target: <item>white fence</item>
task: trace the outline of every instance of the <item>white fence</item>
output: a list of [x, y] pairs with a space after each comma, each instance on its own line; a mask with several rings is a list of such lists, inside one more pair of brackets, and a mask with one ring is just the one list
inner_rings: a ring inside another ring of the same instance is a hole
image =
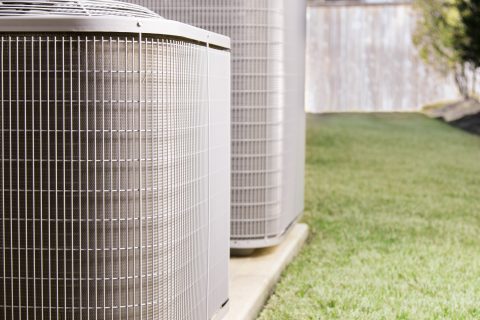
[[307, 69], [306, 102], [307, 111], [312, 112], [387, 111], [416, 111], [427, 103], [458, 98], [458, 94], [452, 79], [443, 77], [428, 68], [420, 61], [415, 47], [411, 41], [415, 25], [415, 16], [411, 5], [407, 3], [379, 3], [373, 4], [342, 2], [338, 4], [312, 3], [308, 9], [307, 44]]

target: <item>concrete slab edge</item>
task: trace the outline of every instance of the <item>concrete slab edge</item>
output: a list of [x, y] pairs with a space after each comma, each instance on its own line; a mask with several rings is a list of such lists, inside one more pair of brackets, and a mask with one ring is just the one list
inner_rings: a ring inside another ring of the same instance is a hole
[[235, 257], [230, 259], [230, 310], [224, 319], [227, 320], [252, 320], [256, 318], [262, 309], [265, 303], [272, 293], [283, 271], [298, 253], [304, 244], [308, 236], [308, 226], [304, 224], [296, 224], [282, 242], [276, 247], [256, 250], [252, 256], [246, 257]]

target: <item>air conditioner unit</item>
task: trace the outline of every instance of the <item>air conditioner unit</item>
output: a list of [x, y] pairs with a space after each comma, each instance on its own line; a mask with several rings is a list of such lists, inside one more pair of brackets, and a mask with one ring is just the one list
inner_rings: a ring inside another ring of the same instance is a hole
[[1, 166], [1, 315], [4, 319], [217, 319], [225, 313], [228, 302], [230, 147], [230, 58], [228, 38], [179, 23], [166, 20], [140, 6], [105, 0], [57, 0], [46, 1], [24, 0], [0, 2]]
[[305, 28], [306, 6], [305, 0], [125, 0], [144, 5], [166, 17], [230, 36], [232, 40], [232, 194], [231, 248], [243, 249], [263, 247], [278, 244], [303, 211], [304, 152], [305, 142], [304, 83]]

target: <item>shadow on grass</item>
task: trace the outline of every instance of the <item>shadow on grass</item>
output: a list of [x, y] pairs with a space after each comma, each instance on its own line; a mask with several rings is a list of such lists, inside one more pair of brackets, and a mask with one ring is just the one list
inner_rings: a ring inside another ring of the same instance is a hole
[[454, 127], [472, 134], [480, 135], [480, 101], [476, 99], [469, 99], [460, 101], [445, 103], [441, 103], [434, 105], [425, 107], [424, 112], [428, 115]]
[[480, 135], [480, 113], [475, 113], [477, 114], [469, 115], [465, 116], [459, 119], [453, 121], [447, 122], [445, 122], [454, 127], [465, 131], [476, 135]]

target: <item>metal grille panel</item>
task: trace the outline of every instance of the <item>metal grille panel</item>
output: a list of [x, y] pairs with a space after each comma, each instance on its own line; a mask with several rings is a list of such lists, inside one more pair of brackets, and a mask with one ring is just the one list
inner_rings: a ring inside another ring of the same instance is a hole
[[[303, 85], [302, 73], [304, 48], [296, 46], [305, 40], [292, 39], [292, 35], [304, 28], [305, 16], [298, 15], [302, 9], [305, 14], [305, 2], [291, 3], [296, 1], [262, 0], [127, 0], [133, 3], [144, 5], [168, 19], [174, 19], [229, 36], [232, 41], [232, 212], [231, 231], [232, 247], [260, 247], [276, 243], [303, 210], [303, 162], [304, 130]], [[299, 69], [291, 81], [290, 74], [286, 75], [286, 56]], [[286, 33], [286, 28], [296, 29], [293, 33]], [[295, 7], [293, 14], [288, 10]], [[295, 41], [290, 44], [285, 42], [290, 40]], [[294, 88], [287, 88], [293, 84]]]
[[[10, 319], [208, 319], [227, 301], [227, 288], [217, 285], [214, 298], [210, 293], [215, 282], [227, 283], [228, 250], [217, 251], [210, 239], [228, 241], [228, 193], [214, 190], [229, 188], [228, 163], [212, 171], [211, 158], [217, 153], [229, 155], [228, 142], [212, 139], [212, 128], [228, 139], [229, 111], [216, 118], [209, 117], [212, 106], [220, 110], [230, 105], [228, 95], [215, 95], [215, 103], [210, 101], [213, 79], [224, 82], [229, 73], [209, 75], [209, 60], [215, 58], [221, 69], [228, 68], [229, 53], [190, 43], [151, 36], [127, 35], [94, 35], [28, 34], [13, 36], [0, 33], [1, 57], [1, 184], [0, 206], [2, 211], [1, 233], [2, 317]], [[211, 234], [213, 221], [222, 228]]]

